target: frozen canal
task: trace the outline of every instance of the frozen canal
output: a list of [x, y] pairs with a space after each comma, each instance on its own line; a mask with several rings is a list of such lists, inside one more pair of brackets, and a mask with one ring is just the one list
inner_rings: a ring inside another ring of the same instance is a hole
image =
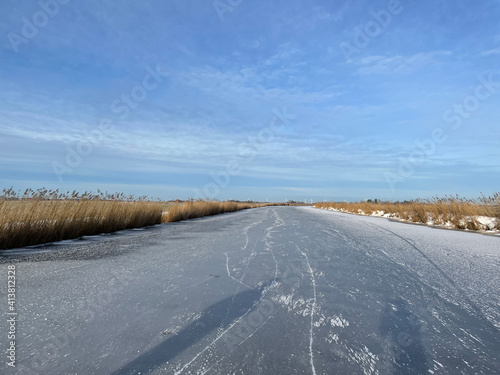
[[304, 207], [268, 207], [194, 220], [41, 247], [32, 255], [11, 255], [0, 257], [3, 293], [6, 297], [8, 266], [16, 264], [16, 369], [7, 366], [7, 297], [2, 298], [2, 317], [0, 324], [2, 355], [0, 374], [285, 374], [500, 374], [500, 238], [399, 223], [380, 218], [356, 216]]

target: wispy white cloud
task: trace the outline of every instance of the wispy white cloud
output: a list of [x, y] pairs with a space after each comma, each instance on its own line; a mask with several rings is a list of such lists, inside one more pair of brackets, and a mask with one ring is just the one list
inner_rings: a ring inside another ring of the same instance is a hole
[[443, 57], [452, 55], [452, 51], [434, 51], [418, 53], [410, 56], [399, 55], [389, 56], [374, 55], [361, 58], [357, 63], [362, 66], [357, 70], [361, 74], [374, 74], [397, 73], [406, 73], [414, 71], [426, 66], [435, 64], [440, 62]]
[[285, 62], [288, 64], [293, 57], [294, 59], [297, 55], [301, 55], [304, 53], [298, 48], [293, 46], [293, 44], [289, 42], [280, 45], [276, 53], [272, 56], [267, 59], [264, 63], [264, 65], [269, 66]]
[[[318, 103], [332, 100], [339, 95], [338, 90], [329, 90], [315, 91], [307, 90], [301, 87], [284, 88], [280, 87], [272, 87], [279, 84], [273, 84], [269, 81], [277, 77], [273, 71], [269, 72], [263, 72], [253, 68], [247, 67], [238, 71], [222, 71], [207, 67], [192, 69], [187, 72], [179, 74], [178, 79], [183, 84], [209, 95], [220, 103], [231, 103], [231, 106], [235, 106], [246, 111], [252, 111], [258, 108], [263, 108], [270, 107], [278, 103], [291, 106], [297, 104], [314, 103]], [[245, 107], [246, 109], [238, 107]]]
[[[372, 19], [371, 10], [383, 9], [368, 1], [315, 1], [313, 5], [299, 0], [258, 2], [236, 7], [221, 23], [210, 1], [197, 3], [181, 1], [158, 2], [153, 5], [125, 0], [121, 4], [92, 0], [70, 4], [15, 55], [4, 37], [1, 42], [2, 86], [0, 93], [0, 175], [6, 180], [55, 179], [50, 162], [65, 160], [67, 146], [74, 147], [98, 126], [100, 118], [110, 116], [116, 128], [105, 137], [88, 157], [67, 178], [77, 181], [77, 189], [89, 180], [108, 184], [130, 182], [139, 193], [143, 184], [174, 179], [185, 188], [197, 185], [210, 171], [217, 172], [239, 155], [241, 146], [267, 126], [275, 108], [286, 108], [297, 117], [269, 143], [263, 144], [254, 160], [243, 159], [244, 171], [232, 193], [262, 195], [258, 191], [272, 189], [278, 196], [285, 186], [292, 194], [339, 191], [377, 191], [384, 183], [384, 173], [415, 147], [415, 140], [429, 137], [434, 126], [444, 126], [441, 113], [464, 98], [481, 69], [497, 69], [495, 58], [477, 58], [498, 55], [499, 35], [491, 32], [497, 27], [498, 14], [491, 2], [479, 2], [468, 9], [444, 2], [438, 7], [419, 1], [401, 18], [394, 18], [384, 33], [371, 39], [370, 44], [348, 64], [338, 47], [355, 25], [364, 25]], [[459, 133], [452, 135], [417, 171], [413, 180], [403, 187], [411, 195], [431, 179], [438, 180], [445, 168], [450, 175], [480, 170], [489, 186], [498, 186], [498, 174], [483, 172], [488, 166], [493, 172], [498, 155], [494, 125], [499, 113], [491, 99], [469, 118]], [[160, 61], [171, 68], [170, 78], [138, 104], [123, 121], [109, 108], [113, 100], [129, 94], [145, 75], [145, 67]], [[6, 2], [0, 3], [2, 35], [22, 27], [21, 17], [30, 17], [38, 6], [19, 1], [14, 8]], [[457, 185], [479, 186], [475, 179], [462, 180]], [[475, 162], [468, 170], [461, 167], [464, 158]]]
[[483, 51], [480, 54], [480, 56], [487, 56], [500, 54], [500, 47], [496, 48]]

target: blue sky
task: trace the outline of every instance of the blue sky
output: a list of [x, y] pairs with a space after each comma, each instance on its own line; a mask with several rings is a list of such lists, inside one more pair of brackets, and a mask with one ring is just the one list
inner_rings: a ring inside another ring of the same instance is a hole
[[45, 0], [40, 2], [7, 0], [0, 3], [0, 185], [17, 189], [45, 187], [63, 190], [109, 190], [168, 199], [214, 197], [220, 199], [318, 200], [403, 199], [449, 194], [472, 196], [500, 190], [500, 0], [351, 1], [175, 0], [166, 2]]

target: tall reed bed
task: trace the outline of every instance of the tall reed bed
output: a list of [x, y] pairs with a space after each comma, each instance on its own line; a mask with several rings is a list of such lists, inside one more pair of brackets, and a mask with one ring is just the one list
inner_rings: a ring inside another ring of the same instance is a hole
[[91, 235], [114, 232], [120, 230], [148, 226], [161, 223], [162, 213], [162, 203], [147, 201], [145, 197], [137, 198], [120, 194], [108, 194], [98, 191], [98, 193], [61, 193], [57, 190], [40, 189], [36, 191], [29, 189], [22, 194], [17, 193], [11, 189], [4, 189], [3, 194], [0, 198], [0, 249], [9, 249], [80, 237], [84, 235]]
[[319, 208], [330, 209], [351, 213], [369, 215], [385, 216], [406, 221], [451, 227], [451, 228], [475, 230], [500, 230], [500, 193], [496, 193], [491, 196], [486, 197], [482, 196], [477, 199], [469, 199], [458, 196], [447, 196], [443, 198], [436, 197], [424, 200], [416, 200], [401, 202], [381, 202], [377, 203], [367, 202], [355, 202], [351, 203], [341, 202], [334, 202], [316, 203], [315, 207]]
[[163, 216], [163, 222], [175, 222], [195, 218], [214, 215], [222, 213], [231, 212], [261, 206], [258, 204], [235, 202], [228, 202], [192, 201], [171, 205]]

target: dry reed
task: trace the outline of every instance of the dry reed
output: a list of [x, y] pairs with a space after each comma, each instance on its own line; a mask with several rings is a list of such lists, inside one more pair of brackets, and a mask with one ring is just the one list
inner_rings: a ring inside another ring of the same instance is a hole
[[3, 189], [3, 194], [0, 198], [0, 249], [8, 249], [35, 245], [62, 240], [73, 239], [86, 235], [93, 235], [127, 229], [136, 228], [167, 222], [173, 222], [251, 208], [282, 204], [270, 203], [266, 204], [239, 202], [197, 201], [191, 201], [179, 203], [167, 202], [150, 202], [145, 196], [137, 198], [133, 196], [126, 196], [122, 193], [114, 194], [109, 194], [101, 192], [79, 194], [77, 191], [62, 193], [57, 190], [48, 190], [44, 188], [36, 190], [28, 189], [22, 194], [11, 189]]
[[469, 199], [456, 196], [447, 196], [443, 198], [436, 197], [431, 199], [400, 202], [381, 202], [377, 203], [369, 202], [354, 202], [350, 203], [342, 202], [334, 202], [316, 203], [315, 207], [320, 208], [337, 210], [339, 211], [358, 214], [384, 216], [411, 222], [450, 227], [450, 228], [476, 230], [500, 230], [500, 193], [496, 193], [488, 197], [482, 196], [477, 199]]
[[3, 195], [0, 199], [0, 249], [6, 249], [29, 246], [62, 240], [78, 238], [84, 235], [93, 235], [112, 232], [125, 229], [137, 228], [161, 223], [162, 209], [162, 203], [145, 201], [145, 197], [138, 198], [126, 197], [122, 194], [107, 195], [99, 191], [97, 194], [85, 193], [81, 195], [76, 192], [63, 194], [56, 191], [41, 189], [34, 191], [29, 189], [23, 194], [18, 194], [11, 189], [3, 189]]
[[171, 205], [168, 209], [167, 213], [164, 213], [162, 220], [164, 222], [175, 222], [190, 219], [214, 215], [222, 213], [231, 212], [261, 206], [258, 204], [235, 202], [220, 202], [198, 201], [190, 201]]

